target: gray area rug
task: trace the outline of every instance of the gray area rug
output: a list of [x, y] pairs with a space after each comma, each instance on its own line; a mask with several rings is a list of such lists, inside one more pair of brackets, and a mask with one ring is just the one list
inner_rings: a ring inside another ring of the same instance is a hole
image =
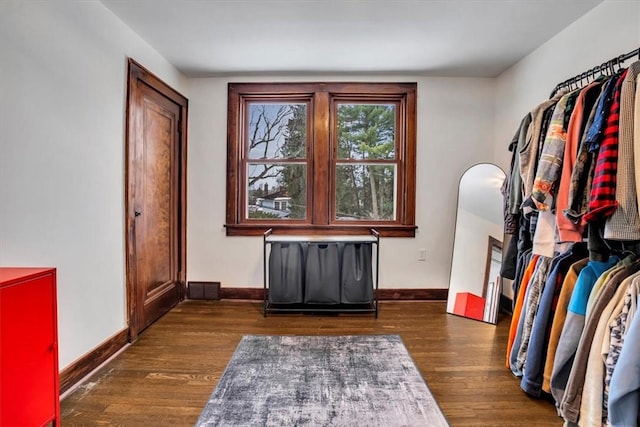
[[385, 426], [412, 426], [429, 427], [448, 426], [446, 419], [398, 335], [364, 335], [360, 336], [244, 336], [199, 418], [196, 426]]

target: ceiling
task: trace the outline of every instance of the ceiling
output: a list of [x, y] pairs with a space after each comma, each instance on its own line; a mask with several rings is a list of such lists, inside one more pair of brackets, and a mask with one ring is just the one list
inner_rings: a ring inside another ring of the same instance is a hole
[[236, 75], [356, 73], [379, 74], [408, 74], [477, 77], [495, 77], [603, 1], [601, 0], [101, 0], [105, 5], [178, 69], [190, 77]]

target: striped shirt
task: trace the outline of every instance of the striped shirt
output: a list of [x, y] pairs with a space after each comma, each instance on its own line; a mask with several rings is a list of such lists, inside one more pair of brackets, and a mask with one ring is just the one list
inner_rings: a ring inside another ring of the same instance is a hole
[[588, 222], [595, 222], [606, 218], [613, 215], [618, 205], [615, 196], [618, 153], [618, 143], [619, 123], [620, 101], [621, 87], [627, 72], [626, 69], [621, 75], [615, 78], [616, 80], [608, 116], [604, 130], [604, 137], [601, 143], [596, 162], [594, 176], [591, 189], [589, 207], [589, 212], [583, 217], [583, 221]]

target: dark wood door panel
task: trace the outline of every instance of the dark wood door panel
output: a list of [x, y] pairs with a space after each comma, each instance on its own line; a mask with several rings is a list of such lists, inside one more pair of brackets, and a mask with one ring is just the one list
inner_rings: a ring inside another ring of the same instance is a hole
[[127, 235], [128, 259], [127, 278], [130, 334], [132, 338], [178, 303], [184, 295], [185, 238], [186, 170], [186, 141], [182, 131], [186, 114], [186, 99], [176, 95], [164, 84], [134, 63], [130, 63], [130, 71], [128, 115], [128, 183], [127, 208], [130, 231]]
[[140, 203], [140, 215], [136, 224], [136, 253], [140, 254], [138, 261], [138, 272], [139, 298], [143, 303], [139, 308], [139, 318], [143, 319], [142, 326], [146, 327], [179, 301], [179, 292], [174, 288], [180, 286], [176, 261], [177, 241], [174, 237], [178, 233], [177, 208], [175, 203], [179, 188], [175, 165], [179, 163], [178, 154], [176, 149], [179, 145], [179, 131], [180, 107], [144, 84], [141, 84], [143, 93], [142, 146], [142, 155], [141, 191], [137, 198]]
[[172, 166], [176, 161], [174, 150], [175, 129], [179, 116], [179, 111], [173, 112], [161, 108], [145, 95], [144, 105], [143, 126], [144, 151], [142, 155], [143, 182], [141, 183], [140, 206], [141, 215], [136, 225], [136, 241], [149, 256], [143, 256], [139, 261], [147, 274], [147, 292], [170, 281], [177, 280], [176, 271], [172, 271], [175, 263], [175, 240], [171, 238], [176, 232], [177, 220], [171, 196], [178, 191]]

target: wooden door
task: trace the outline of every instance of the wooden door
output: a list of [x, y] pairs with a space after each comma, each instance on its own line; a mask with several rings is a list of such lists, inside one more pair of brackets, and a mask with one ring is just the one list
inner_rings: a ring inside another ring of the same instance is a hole
[[186, 247], [186, 134], [187, 100], [133, 60], [129, 60], [129, 79], [127, 113], [127, 290], [130, 339], [135, 340], [140, 332], [168, 311], [184, 298], [186, 271], [185, 251]]

